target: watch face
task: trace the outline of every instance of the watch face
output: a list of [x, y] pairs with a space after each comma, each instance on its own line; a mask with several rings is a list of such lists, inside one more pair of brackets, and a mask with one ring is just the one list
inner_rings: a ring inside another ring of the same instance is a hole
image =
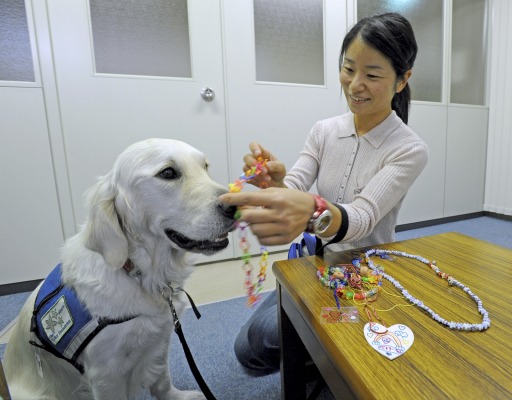
[[330, 225], [331, 219], [328, 215], [327, 217], [322, 218], [319, 222], [317, 226], [317, 230], [320, 231], [325, 231], [328, 227]]
[[326, 231], [330, 225], [332, 220], [332, 214], [327, 210], [326, 210], [316, 219], [314, 229], [315, 233], [321, 234], [322, 233]]

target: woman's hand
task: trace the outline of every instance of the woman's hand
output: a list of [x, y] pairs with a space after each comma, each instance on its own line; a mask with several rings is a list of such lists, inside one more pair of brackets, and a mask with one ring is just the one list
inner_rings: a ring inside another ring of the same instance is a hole
[[224, 194], [218, 198], [223, 204], [241, 207], [240, 220], [248, 223], [252, 232], [262, 245], [281, 245], [290, 243], [306, 229], [307, 224], [315, 210], [315, 202], [313, 197], [308, 193], [292, 189], [274, 188], [270, 188], [257, 192], [244, 192]]
[[249, 146], [251, 153], [244, 156], [244, 172], [252, 169], [258, 162], [258, 158], [260, 158], [268, 160], [261, 170], [261, 173], [247, 182], [260, 188], [275, 187], [286, 187], [283, 181], [286, 174], [286, 166], [281, 162], [269, 151], [256, 142], [252, 142]]

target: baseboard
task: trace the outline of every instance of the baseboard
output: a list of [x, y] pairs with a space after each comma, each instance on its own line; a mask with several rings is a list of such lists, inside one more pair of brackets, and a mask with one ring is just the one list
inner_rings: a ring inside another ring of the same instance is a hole
[[38, 286], [42, 279], [34, 280], [0, 285], [0, 296], [8, 295], [26, 292], [30, 292], [34, 290]]
[[484, 215], [487, 216], [499, 219], [508, 221], [512, 221], [512, 215], [499, 214], [497, 213], [492, 212], [484, 211]]
[[400, 232], [415, 229], [433, 226], [447, 223], [454, 222], [486, 216], [491, 216], [490, 213], [485, 212], [481, 211], [483, 212], [478, 212], [461, 215], [440, 218], [436, 219], [405, 224], [397, 225], [395, 229], [396, 232]]

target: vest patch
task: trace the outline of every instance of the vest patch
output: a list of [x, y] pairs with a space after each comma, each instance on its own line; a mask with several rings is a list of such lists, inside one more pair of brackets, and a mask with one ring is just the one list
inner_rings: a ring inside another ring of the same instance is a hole
[[48, 311], [41, 318], [41, 322], [47, 337], [53, 344], [57, 344], [73, 325], [74, 323], [64, 296], [62, 295]]

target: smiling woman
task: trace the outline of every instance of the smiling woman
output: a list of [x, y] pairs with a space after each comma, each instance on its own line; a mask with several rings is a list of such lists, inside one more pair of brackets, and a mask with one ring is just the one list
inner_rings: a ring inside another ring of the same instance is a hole
[[[369, 18], [363, 19], [348, 33], [343, 41], [340, 58], [340, 80], [350, 108], [355, 115], [356, 127], [366, 119], [360, 117], [375, 114], [364, 123], [371, 129], [386, 118], [392, 108], [407, 125], [411, 97], [408, 83], [417, 54], [417, 47], [412, 27], [406, 19], [397, 14], [383, 14], [382, 21]], [[373, 100], [370, 110], [365, 108], [360, 111], [352, 108], [359, 102], [353, 100], [358, 94], [358, 90], [363, 96], [366, 91], [369, 96], [368, 100]], [[387, 18], [391, 23], [382, 23]]]
[[358, 136], [362, 136], [385, 119], [390, 114], [392, 101], [396, 94], [400, 93], [407, 86], [407, 81], [411, 75], [411, 70], [406, 71], [402, 76], [398, 77], [389, 59], [379, 51], [368, 45], [359, 37], [346, 49], [340, 74], [340, 80], [350, 109], [354, 114], [354, 120]]
[[[426, 165], [428, 154], [426, 143], [407, 126], [410, 98], [408, 82], [417, 53], [417, 46], [411, 25], [402, 15], [389, 13], [362, 19], [350, 30], [343, 41], [339, 60], [340, 80], [350, 109], [350, 113], [316, 122], [294, 167], [287, 173], [284, 163], [267, 149], [257, 143], [250, 144], [251, 153], [245, 156], [243, 170], [251, 169], [259, 157], [268, 160], [261, 173], [249, 182], [261, 188], [270, 187], [258, 192], [231, 193], [221, 196], [221, 201], [228, 205], [249, 206], [242, 209], [240, 219], [249, 223], [252, 231], [264, 246], [290, 243], [306, 229], [322, 239], [328, 251], [369, 246], [394, 241], [394, 232], [400, 207], [408, 190]], [[279, 368], [279, 345], [276, 304], [276, 296], [269, 296], [258, 308], [241, 330], [235, 343], [235, 354], [244, 366], [264, 372], [272, 372]], [[315, 223], [328, 213], [333, 216], [327, 225]], [[312, 196], [309, 192], [316, 180], [319, 196]]]

